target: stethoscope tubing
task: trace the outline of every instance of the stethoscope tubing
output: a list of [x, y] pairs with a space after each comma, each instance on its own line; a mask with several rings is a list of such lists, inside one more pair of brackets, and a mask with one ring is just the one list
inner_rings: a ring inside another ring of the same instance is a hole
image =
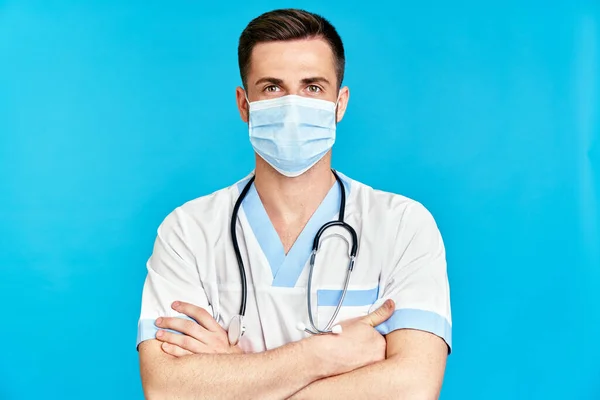
[[[339, 213], [338, 220], [328, 222], [320, 228], [314, 238], [309, 265], [309, 273], [307, 287], [307, 300], [309, 321], [312, 329], [304, 328], [304, 331], [311, 334], [320, 334], [331, 333], [331, 327], [340, 310], [346, 295], [351, 273], [354, 267], [358, 246], [358, 240], [356, 231], [348, 224], [344, 220], [345, 214], [346, 198], [344, 184], [336, 171], [332, 169], [333, 173], [341, 191]], [[350, 233], [352, 242], [350, 248], [350, 260], [345, 279], [344, 286], [341, 297], [335, 310], [324, 330], [320, 330], [315, 326], [312, 310], [311, 294], [312, 292], [312, 280], [316, 256], [319, 249], [320, 239], [323, 233], [328, 229], [335, 226], [342, 227]], [[232, 241], [240, 273], [242, 293], [239, 314], [237, 317], [241, 323], [246, 311], [247, 297], [247, 278], [238, 242], [236, 228], [239, 210], [243, 201], [254, 182], [255, 176], [252, 176], [241, 192], [233, 208], [230, 228]], [[241, 332], [245, 331], [242, 326]], [[239, 341], [239, 336], [235, 342]]]

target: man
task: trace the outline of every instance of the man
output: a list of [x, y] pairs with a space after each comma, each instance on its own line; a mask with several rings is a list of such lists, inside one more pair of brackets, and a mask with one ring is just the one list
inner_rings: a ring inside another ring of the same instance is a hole
[[[361, 399], [370, 398], [433, 399], [438, 398], [451, 342], [451, 319], [444, 247], [435, 222], [422, 204], [399, 195], [378, 191], [331, 170], [331, 152], [337, 125], [344, 115], [349, 99], [349, 89], [342, 86], [345, 60], [342, 42], [334, 27], [322, 17], [300, 10], [277, 10], [259, 16], [248, 25], [240, 37], [238, 52], [243, 88], [236, 89], [237, 103], [242, 120], [249, 124], [250, 140], [257, 156], [254, 173], [230, 187], [186, 203], [168, 215], [159, 228], [144, 287], [138, 337], [142, 382], [148, 399], [306, 399]], [[312, 242], [323, 223], [342, 220], [353, 228], [336, 223], [322, 233], [310, 275]], [[343, 295], [352, 246], [352, 229], [356, 231], [357, 256]], [[246, 332], [240, 339], [238, 314], [243, 315]], [[312, 335], [306, 330], [314, 328], [331, 333]], [[247, 278], [247, 293], [242, 294], [242, 274]], [[307, 303], [307, 290], [311, 301], [311, 315]], [[235, 240], [229, 230], [233, 219]], [[242, 300], [248, 309], [239, 313]], [[241, 192], [243, 199], [234, 213]], [[233, 244], [239, 246], [239, 260]]]

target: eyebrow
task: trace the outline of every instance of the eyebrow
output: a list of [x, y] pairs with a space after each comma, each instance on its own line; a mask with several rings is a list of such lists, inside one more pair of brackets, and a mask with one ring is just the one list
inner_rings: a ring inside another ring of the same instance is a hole
[[258, 85], [262, 83], [269, 83], [280, 86], [283, 84], [283, 80], [281, 79], [276, 78], [272, 77], [265, 77], [258, 79], [255, 83], [255, 85]]
[[[311, 77], [302, 79], [301, 82], [304, 86], [305, 85], [316, 83], [321, 83], [329, 85], [330, 83], [328, 79], [318, 76], [314, 76], [316, 77]], [[255, 85], [263, 84], [264, 83], [268, 83], [280, 86], [284, 85], [283, 84], [283, 80], [278, 78], [270, 77], [265, 77], [258, 79], [255, 83]]]
[[301, 83], [305, 85], [310, 84], [317, 83], [321, 83], [329, 85], [331, 83], [326, 78], [317, 76], [315, 77], [305, 78], [301, 80]]

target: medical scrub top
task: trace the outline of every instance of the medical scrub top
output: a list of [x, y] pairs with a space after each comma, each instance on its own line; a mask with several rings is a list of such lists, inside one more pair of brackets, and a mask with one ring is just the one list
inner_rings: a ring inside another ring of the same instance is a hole
[[[358, 235], [358, 253], [345, 298], [335, 322], [366, 315], [391, 297], [395, 302], [395, 311], [389, 319], [375, 328], [382, 334], [406, 328], [429, 332], [443, 339], [451, 350], [452, 330], [450, 299], [444, 244], [434, 218], [423, 205], [404, 196], [374, 189], [339, 173], [346, 191], [345, 221], [355, 229]], [[147, 274], [143, 289], [137, 343], [154, 338], [157, 331], [155, 319], [162, 316], [187, 318], [170, 307], [174, 301], [188, 302], [204, 308], [227, 330], [232, 317], [239, 313], [241, 298], [241, 278], [230, 234], [230, 224], [234, 204], [252, 173], [234, 185], [188, 202], [172, 211], [159, 226], [153, 251], [147, 263]], [[237, 235], [247, 277], [246, 333], [239, 342], [244, 352], [260, 352], [305, 338], [308, 334], [296, 328], [298, 321], [308, 325], [307, 294], [308, 267], [314, 236], [322, 225], [338, 218], [341, 191], [338, 184], [334, 184], [287, 254], [253, 184], [242, 203], [237, 224]], [[343, 237], [351, 241], [349, 233], [339, 226], [326, 230], [322, 237], [313, 274], [311, 298], [315, 323], [319, 329], [324, 329], [332, 316], [341, 296], [349, 261], [349, 247]]]

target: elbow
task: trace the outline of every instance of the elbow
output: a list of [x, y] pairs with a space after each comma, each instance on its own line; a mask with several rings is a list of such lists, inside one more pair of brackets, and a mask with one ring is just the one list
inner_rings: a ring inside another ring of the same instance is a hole
[[178, 372], [182, 369], [182, 364], [176, 359], [163, 353], [159, 343], [156, 341], [148, 341], [140, 344], [139, 350], [140, 354], [140, 375], [144, 398], [150, 400], [185, 399], [193, 397], [189, 392], [191, 388], [182, 385], [180, 379], [178, 379]]
[[192, 392], [192, 388], [186, 385], [177, 383], [164, 371], [155, 371], [154, 373], [142, 374], [142, 386], [145, 400], [161, 400], [190, 399], [195, 397]]
[[168, 398], [166, 390], [159, 384], [154, 380], [147, 377], [142, 379], [142, 384], [144, 396], [145, 400], [164, 400]]
[[170, 388], [168, 383], [165, 378], [164, 372], [153, 370], [142, 370], [141, 379], [144, 396], [145, 400], [163, 400], [175, 398], [185, 398], [185, 396], [178, 396], [182, 393], [176, 393], [175, 388]]
[[414, 397], [411, 398], [414, 400], [438, 400], [439, 398], [440, 397], [436, 394], [428, 393], [421, 393]]
[[406, 392], [406, 396], [402, 397], [407, 399], [414, 400], [438, 400], [440, 395], [440, 391], [436, 388], [422, 387], [414, 388], [407, 393]]
[[[198, 397], [199, 395], [198, 393], [194, 394], [186, 390], [185, 391], [179, 390], [175, 388], [162, 387], [158, 385], [144, 385], [143, 387], [144, 399], [149, 400], [176, 400], [189, 399], [204, 398], [203, 396]], [[211, 398], [215, 398], [210, 396], [209, 396]]]
[[192, 398], [187, 394], [179, 392], [173, 388], [169, 388], [165, 385], [161, 385], [160, 382], [152, 381], [154, 382], [147, 382], [143, 384], [143, 388], [144, 398], [147, 400], [160, 400], [179, 399], [183, 399]]
[[410, 400], [438, 400], [440, 395], [440, 388], [435, 385], [413, 383], [407, 384], [407, 382], [399, 382], [388, 392], [393, 394], [391, 398], [396, 399], [400, 398]]
[[165, 398], [163, 393], [153, 390], [149, 390], [145, 388], [144, 389], [144, 398], [147, 400], [160, 400]]

